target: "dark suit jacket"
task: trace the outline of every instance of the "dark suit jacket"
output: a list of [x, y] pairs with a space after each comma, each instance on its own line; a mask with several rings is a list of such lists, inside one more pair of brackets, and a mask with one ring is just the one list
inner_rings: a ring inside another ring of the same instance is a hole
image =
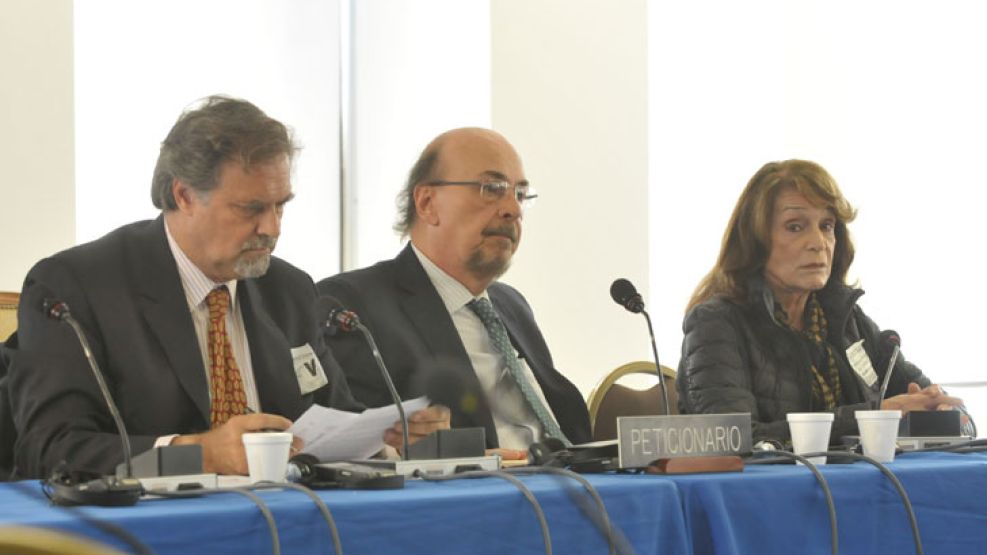
[[[345, 273], [320, 281], [317, 285], [318, 290], [341, 301], [346, 308], [354, 311], [371, 331], [400, 395], [406, 399], [426, 394], [452, 409], [452, 427], [485, 427], [488, 446], [497, 447], [498, 441], [491, 414], [483, 399], [479, 382], [450, 315], [409, 244], [394, 260], [380, 262], [371, 267]], [[531, 368], [562, 430], [573, 443], [591, 441], [588, 412], [581, 393], [554, 366], [551, 355], [528, 304], [518, 291], [507, 285], [495, 282], [488, 290], [491, 301], [508, 331], [513, 345]], [[366, 344], [358, 334], [337, 333], [327, 338], [334, 354], [342, 365], [355, 398], [369, 406], [383, 406], [392, 402]]]
[[15, 331], [5, 342], [0, 344], [0, 481], [5, 481], [9, 478], [13, 468], [13, 455], [16, 436], [16, 431], [13, 421], [7, 382], [7, 370], [10, 365], [12, 356], [16, 349], [17, 341], [17, 335]]
[[[122, 460], [120, 439], [80, 347], [69, 325], [46, 318], [41, 309], [45, 297], [64, 300], [85, 331], [126, 425], [134, 454], [148, 450], [158, 436], [201, 432], [209, 429], [209, 399], [206, 374], [177, 267], [167, 243], [162, 218], [126, 225], [93, 242], [67, 250], [36, 263], [25, 280], [18, 317], [19, 349], [8, 378], [18, 436], [15, 460], [21, 476], [46, 477], [59, 461], [66, 460], [70, 469], [106, 473]], [[272, 259], [269, 271], [262, 278], [241, 280], [237, 286], [262, 411], [296, 419], [314, 402], [343, 409], [359, 409], [319, 331], [314, 308], [316, 293], [310, 276], [279, 259]], [[330, 384], [303, 397], [294, 372], [290, 349], [308, 343], [316, 351]]]

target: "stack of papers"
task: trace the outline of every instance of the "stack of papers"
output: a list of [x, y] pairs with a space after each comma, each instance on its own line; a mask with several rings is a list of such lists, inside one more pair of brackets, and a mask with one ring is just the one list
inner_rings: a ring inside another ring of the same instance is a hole
[[[384, 448], [383, 433], [400, 419], [396, 405], [365, 410], [361, 413], [346, 412], [313, 404], [287, 431], [303, 439], [304, 443], [303, 451], [317, 457], [321, 462], [366, 459], [377, 453]], [[427, 407], [430, 403], [424, 396], [416, 399], [403, 402], [402, 406], [407, 416]]]

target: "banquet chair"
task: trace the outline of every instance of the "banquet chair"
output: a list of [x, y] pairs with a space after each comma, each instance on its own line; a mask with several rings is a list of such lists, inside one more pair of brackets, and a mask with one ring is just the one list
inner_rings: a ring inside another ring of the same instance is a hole
[[[637, 361], [625, 364], [615, 369], [602, 379], [589, 395], [588, 404], [594, 442], [617, 438], [617, 416], [628, 416], [665, 415], [664, 402], [654, 362]], [[675, 387], [676, 371], [663, 365], [661, 369], [665, 379], [670, 407], [669, 414], [678, 414], [677, 403], [677, 393]], [[637, 374], [653, 376], [655, 384], [642, 390], [618, 383], [624, 377]]]

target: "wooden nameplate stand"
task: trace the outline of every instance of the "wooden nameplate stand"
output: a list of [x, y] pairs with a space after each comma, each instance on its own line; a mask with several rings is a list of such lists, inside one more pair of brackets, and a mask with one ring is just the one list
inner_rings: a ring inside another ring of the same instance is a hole
[[651, 474], [680, 474], [703, 473], [736, 472], [741, 472], [745, 469], [743, 461], [740, 456], [730, 455], [724, 456], [692, 457], [683, 457], [658, 459], [646, 468], [645, 472]]

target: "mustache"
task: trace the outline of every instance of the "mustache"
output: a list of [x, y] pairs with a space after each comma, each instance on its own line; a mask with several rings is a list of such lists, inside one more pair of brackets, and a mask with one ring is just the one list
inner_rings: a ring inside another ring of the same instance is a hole
[[264, 248], [273, 250], [275, 248], [277, 240], [275, 237], [266, 235], [260, 235], [247, 240], [242, 246], [241, 250], [259, 249]]
[[511, 239], [513, 243], [518, 243], [518, 232], [516, 227], [507, 223], [506, 225], [491, 227], [483, 230], [482, 235], [485, 236], [502, 236]]

